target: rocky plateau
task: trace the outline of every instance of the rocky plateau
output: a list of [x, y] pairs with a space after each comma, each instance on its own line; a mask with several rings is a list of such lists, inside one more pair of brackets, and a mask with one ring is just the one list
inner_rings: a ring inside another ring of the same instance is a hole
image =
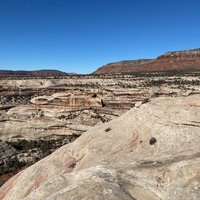
[[12, 75], [12, 73], [0, 75], [0, 185], [4, 184], [0, 190], [0, 199], [8, 200], [51, 199], [113, 199], [160, 200], [177, 199], [200, 199], [199, 189], [199, 128], [200, 118], [199, 114], [200, 76], [200, 49], [184, 51], [169, 52], [153, 60], [124, 61], [106, 65], [90, 75], [56, 74], [43, 73], [35, 74], [31, 72]]

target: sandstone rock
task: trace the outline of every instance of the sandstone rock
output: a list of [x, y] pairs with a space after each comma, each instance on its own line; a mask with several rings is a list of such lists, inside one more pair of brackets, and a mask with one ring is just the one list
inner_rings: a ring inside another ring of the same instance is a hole
[[68, 93], [55, 93], [51, 96], [41, 96], [31, 99], [31, 103], [38, 105], [51, 105], [67, 107], [74, 108], [85, 108], [98, 107], [102, 107], [101, 99], [99, 98], [93, 98], [90, 96], [77, 95]]
[[0, 199], [7, 200], [42, 200], [46, 199], [57, 200], [71, 199], [75, 200], [84, 199], [91, 200], [95, 199], [122, 200], [144, 200], [148, 199], [153, 200], [184, 200], [189, 199], [196, 200], [200, 199], [200, 181], [199, 177], [200, 171], [200, 148], [199, 144], [200, 140], [200, 95], [193, 95], [193, 96], [177, 98], [159, 98], [142, 105], [138, 108], [133, 108], [122, 116], [104, 124], [94, 127], [71, 144], [64, 146], [51, 155], [32, 166], [26, 169], [18, 174], [1, 187], [0, 192]]
[[137, 108], [138, 108], [142, 105], [142, 101], [140, 101], [136, 103], [135, 106]]
[[0, 131], [0, 138], [3, 140], [8, 140], [18, 138], [30, 140], [39, 139], [49, 136], [54, 135], [62, 136], [73, 135], [79, 135], [89, 129], [93, 126], [99, 123], [110, 120], [109, 115], [100, 114], [96, 113], [91, 110], [87, 110], [87, 108], [81, 109], [62, 106], [46, 105], [40, 104], [42, 105], [28, 105], [18, 106], [11, 109], [5, 113], [0, 116], [0, 124], [1, 122]]
[[187, 96], [200, 93], [200, 79], [198, 74], [190, 74], [186, 76], [158, 76], [150, 75], [146, 76], [126, 75], [109, 75], [69, 76], [61, 79], [49, 78], [50, 79], [42, 78], [35, 79], [33, 78], [24, 78], [20, 80], [13, 78], [12, 80], [0, 79], [0, 139], [7, 140], [18, 138], [25, 139], [38, 139], [54, 135], [69, 135], [74, 134], [79, 135], [92, 127], [92, 126], [106, 122], [119, 116], [139, 103], [136, 102], [142, 102], [146, 99], [156, 98], [162, 96]]

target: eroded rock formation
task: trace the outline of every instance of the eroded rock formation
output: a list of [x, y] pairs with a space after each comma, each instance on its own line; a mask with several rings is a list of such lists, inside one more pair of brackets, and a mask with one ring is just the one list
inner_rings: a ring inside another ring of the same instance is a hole
[[95, 127], [84, 134], [74, 142], [64, 146], [49, 156], [18, 174], [1, 187], [0, 192], [0, 199], [7, 200], [18, 200], [71, 199], [77, 200], [82, 199], [134, 200], [133, 199], [141, 200], [143, 199], [160, 200], [184, 200], [189, 199], [198, 200], [200, 197], [200, 181], [199, 177], [200, 171], [200, 148], [199, 144], [200, 140], [200, 95], [193, 95], [188, 97], [163, 97], [152, 100], [148, 103], [139, 105], [121, 116], [107, 123]]
[[70, 76], [60, 79], [26, 79], [0, 80], [0, 139], [5, 140], [14, 140], [23, 139], [30, 140], [60, 137], [76, 134], [80, 135], [95, 125], [109, 121], [122, 114], [139, 103], [146, 102], [151, 99], [161, 96], [187, 96], [192, 94], [196, 94], [200, 92], [200, 82], [199, 75], [191, 73], [183, 76], [179, 75], [173, 76], [145, 75], [141, 76], [129, 75], [107, 75], [97, 77], [92, 75], [88, 76]]

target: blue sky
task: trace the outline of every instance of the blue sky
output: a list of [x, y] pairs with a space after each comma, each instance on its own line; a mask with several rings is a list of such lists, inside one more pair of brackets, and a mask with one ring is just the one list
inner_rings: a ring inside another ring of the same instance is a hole
[[153, 58], [167, 51], [196, 48], [200, 47], [200, 0], [0, 0], [0, 69], [23, 70], [52, 69], [56, 69], [68, 72], [85, 73], [89, 73], [101, 66], [107, 63], [116, 61], [145, 58]]

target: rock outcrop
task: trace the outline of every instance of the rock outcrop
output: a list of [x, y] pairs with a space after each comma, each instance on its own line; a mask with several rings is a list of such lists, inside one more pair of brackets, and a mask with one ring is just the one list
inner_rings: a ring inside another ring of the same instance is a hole
[[192, 49], [194, 50], [176, 51], [172, 52], [168, 52], [165, 54], [158, 57], [157, 59], [153, 60], [145, 60], [127, 61], [112, 63], [99, 68], [98, 70], [93, 73], [96, 74], [100, 74], [121, 73], [133, 73], [137, 72], [141, 73], [152, 72], [158, 72], [175, 71], [196, 70], [200, 70], [200, 49]]
[[89, 96], [84, 95], [67, 93], [54, 93], [53, 95], [49, 96], [41, 96], [31, 99], [31, 103], [35, 104], [36, 105], [48, 105], [61, 106], [67, 108], [84, 108], [88, 109], [93, 108], [97, 108], [102, 107], [102, 103], [101, 98], [99, 98], [95, 95], [87, 95]]
[[163, 97], [152, 100], [148, 103], [139, 105], [121, 116], [107, 123], [95, 127], [84, 134], [74, 142], [59, 149], [51, 155], [42, 160], [21, 172], [12, 178], [0, 188], [0, 199], [5, 200], [40, 200], [49, 199], [53, 200], [70, 199], [76, 200], [83, 199], [91, 200], [95, 199], [122, 200], [131, 200], [135, 199], [140, 200], [184, 200], [189, 199], [196, 200], [200, 199], [200, 181], [199, 177], [200, 171], [200, 148], [199, 144], [200, 140], [200, 95], [193, 95], [188, 97], [166, 98]]

